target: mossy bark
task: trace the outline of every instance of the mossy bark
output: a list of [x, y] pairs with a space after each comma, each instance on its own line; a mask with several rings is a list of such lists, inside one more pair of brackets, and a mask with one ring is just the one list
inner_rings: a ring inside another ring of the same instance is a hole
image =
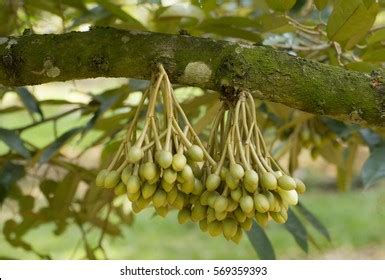
[[230, 97], [242, 90], [248, 90], [257, 98], [276, 102], [311, 113], [331, 116], [340, 119], [358, 123], [362, 125], [385, 126], [385, 93], [384, 80], [381, 75], [369, 75], [323, 64], [293, 56], [266, 46], [254, 46], [183, 35], [176, 35], [131, 31], [124, 31], [111, 28], [95, 28], [87, 32], [74, 32], [57, 35], [27, 35], [19, 37], [0, 38], [0, 84], [7, 86], [17, 86], [42, 84], [47, 82], [100, 77], [127, 77], [141, 79], [149, 79], [157, 63], [162, 63], [169, 74], [171, 81], [180, 84], [197, 86], [208, 89], [217, 90]]

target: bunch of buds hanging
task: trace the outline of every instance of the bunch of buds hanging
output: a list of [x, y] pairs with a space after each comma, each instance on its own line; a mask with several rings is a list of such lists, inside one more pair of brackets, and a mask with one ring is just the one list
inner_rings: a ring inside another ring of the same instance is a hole
[[[235, 104], [224, 101], [220, 110], [216, 117], [206, 146], [203, 145], [175, 97], [171, 84], [163, 67], [159, 65], [159, 72], [152, 80], [148, 90], [144, 92], [133, 119], [127, 131], [126, 137], [108, 168], [99, 172], [95, 182], [98, 187], [114, 188], [117, 195], [125, 194], [132, 203], [133, 212], [139, 212], [148, 207], [153, 207], [158, 215], [165, 217], [171, 209], [178, 209], [178, 220], [181, 224], [191, 221], [199, 224], [201, 230], [213, 236], [223, 235], [227, 239], [237, 243], [242, 239], [243, 230], [250, 230], [254, 219], [264, 227], [270, 218], [279, 223], [284, 223], [287, 219], [288, 206], [298, 203], [298, 194], [306, 190], [303, 182], [286, 174], [270, 155], [257, 124], [254, 100], [250, 94], [241, 92]], [[144, 121], [139, 121], [139, 113], [146, 105], [147, 111]]]
[[330, 141], [333, 145], [338, 147], [340, 144], [338, 141], [338, 136], [325, 126], [325, 125], [320, 119], [313, 117], [302, 124], [299, 130], [300, 132], [298, 140], [301, 147], [307, 148], [311, 151], [311, 155], [313, 159], [317, 158], [324, 144]]
[[303, 182], [286, 174], [271, 156], [267, 149], [261, 132], [257, 124], [254, 100], [250, 94], [242, 91], [235, 105], [224, 102], [222, 107], [214, 122], [207, 148], [210, 155], [216, 163], [215, 165], [205, 162], [202, 179], [205, 183], [205, 190], [194, 207], [206, 207], [206, 217], [200, 221], [201, 229], [213, 236], [223, 234], [225, 238], [238, 242], [242, 235], [242, 229], [250, 230], [254, 218], [260, 225], [266, 225], [270, 218], [279, 223], [285, 223], [288, 217], [287, 212], [289, 205], [295, 205], [298, 201], [298, 193], [303, 193], [306, 188]]
[[[204, 161], [211, 161], [213, 165], [215, 162], [211, 159], [175, 97], [171, 84], [163, 67], [159, 65], [159, 72], [152, 80], [148, 90], [144, 92], [132, 121], [127, 131], [126, 138], [121, 144], [113, 160], [107, 169], [100, 171], [96, 179], [96, 186], [107, 188], [115, 188], [115, 194], [127, 194], [128, 199], [132, 202], [132, 208], [135, 213], [152, 205], [160, 216], [166, 216], [170, 209], [183, 209], [194, 197], [198, 197], [203, 191], [204, 187], [201, 181], [201, 167]], [[147, 112], [143, 124], [139, 119], [139, 113], [146, 106]]]

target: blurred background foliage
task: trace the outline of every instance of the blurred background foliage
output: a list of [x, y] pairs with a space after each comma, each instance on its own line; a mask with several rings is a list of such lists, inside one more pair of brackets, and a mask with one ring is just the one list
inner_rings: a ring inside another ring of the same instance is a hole
[[[273, 153], [287, 169], [303, 179], [310, 188], [299, 207], [294, 208], [285, 226], [269, 225], [267, 229], [254, 227], [249, 236], [250, 241], [244, 239], [240, 245], [231, 244], [224, 239], [213, 239], [202, 234], [191, 224], [177, 226], [174, 216], [162, 219], [149, 210], [135, 217], [125, 197], [116, 197], [112, 191], [99, 189], [94, 186], [94, 179], [98, 170], [106, 165], [117, 148], [147, 82], [130, 79], [99, 79], [12, 88], [0, 87], [0, 205], [0, 259], [24, 258], [63, 259], [69, 258], [206, 259], [228, 259], [269, 258], [384, 258], [385, 246], [385, 191], [382, 180], [385, 176], [385, 152], [384, 129], [367, 128], [301, 112], [278, 104], [256, 101], [259, 121]], [[34, 33], [61, 33], [73, 31], [86, 31], [93, 26], [110, 26], [122, 29], [193, 35], [268, 46], [288, 52], [294, 55], [382, 77], [382, 67], [385, 60], [385, 1], [365, 0], [206, 0], [154, 0], [150, 1], [128, 0], [0, 0], [0, 40], [5, 36], [18, 36]], [[207, 137], [211, 120], [217, 112], [218, 95], [200, 89], [177, 85], [176, 90], [177, 97], [203, 139]]]

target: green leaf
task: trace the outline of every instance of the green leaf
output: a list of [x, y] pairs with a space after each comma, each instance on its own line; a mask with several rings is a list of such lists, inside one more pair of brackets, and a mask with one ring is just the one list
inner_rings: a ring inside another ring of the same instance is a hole
[[125, 99], [134, 91], [139, 91], [139, 89], [144, 84], [136, 80], [137, 81], [132, 80], [128, 85], [124, 85], [120, 87], [105, 91], [103, 94], [95, 95], [89, 105], [93, 105], [97, 104], [98, 108], [91, 119], [88, 122], [82, 132], [82, 136], [84, 136], [86, 132], [93, 128], [109, 131], [109, 132], [113, 133], [115, 127], [120, 126], [123, 119], [127, 120], [129, 116], [133, 114], [133, 110], [127, 113], [119, 114], [107, 117], [102, 119], [103, 114], [110, 109], [121, 108]]
[[378, 3], [374, 3], [369, 7], [368, 5], [367, 12], [367, 13], [359, 29], [356, 30], [355, 34], [351, 37], [349, 39], [345, 45], [346, 50], [347, 49], [352, 49], [355, 45], [359, 43], [366, 37], [369, 30], [370, 30], [374, 23], [377, 15], [380, 10], [380, 7]]
[[379, 9], [376, 3], [367, 7], [362, 0], [339, 0], [334, 4], [334, 9], [328, 20], [327, 31], [328, 38], [333, 41], [336, 41], [342, 44], [348, 49], [352, 47], [363, 39], [374, 23], [377, 13]]
[[23, 142], [20, 137], [15, 131], [6, 129], [0, 128], [0, 140], [4, 141], [7, 146], [25, 158], [29, 159], [31, 156], [30, 151], [25, 147]]
[[296, 0], [266, 0], [266, 2], [270, 8], [276, 11], [283, 12], [290, 10], [296, 3]]
[[313, 215], [302, 203], [298, 203], [296, 207], [306, 220], [319, 232], [328, 240], [331, 241], [331, 238], [329, 233], [325, 226], [318, 220], [318, 218]]
[[39, 215], [32, 212], [28, 212], [27, 215], [23, 215], [23, 220], [18, 224], [16, 229], [15, 232], [18, 239], [19, 237], [19, 239], [29, 231], [34, 228], [43, 223], [44, 221]]
[[345, 65], [346, 68], [352, 70], [362, 72], [370, 73], [374, 70], [378, 69], [381, 67], [380, 64], [376, 63], [364, 62], [353, 62]]
[[381, 144], [372, 148], [370, 155], [368, 159], [365, 163], [362, 169], [361, 174], [362, 179], [365, 187], [369, 187], [371, 186], [380, 180], [385, 178], [385, 144], [383, 141]]
[[372, 45], [380, 42], [385, 41], [385, 28], [380, 28], [382, 29], [379, 29], [374, 32], [368, 37], [367, 42], [368, 45]]
[[83, 12], [87, 12], [88, 10], [84, 2], [85, 1], [73, 0], [61, 0], [63, 4], [67, 5], [68, 6], [82, 11]]
[[66, 8], [66, 6], [74, 8], [84, 12], [88, 11], [85, 5], [82, 1], [76, 0], [61, 0], [61, 2], [60, 2], [56, 0], [24, 0], [24, 2], [27, 8], [33, 8], [37, 9], [44, 10], [57, 15], [60, 16], [64, 13], [64, 11], [60, 11], [64, 8]]
[[315, 0], [314, 2], [318, 10], [322, 10], [328, 5], [329, 1], [330, 0]]
[[106, 166], [108, 162], [110, 162], [112, 159], [114, 154], [116, 153], [120, 146], [121, 142], [119, 141], [109, 141], [104, 147], [101, 154], [101, 164], [102, 166]]
[[102, 230], [107, 234], [111, 236], [117, 236], [121, 235], [121, 230], [119, 225], [115, 224], [110, 221], [106, 221], [95, 215], [95, 213], [89, 213], [91, 214], [87, 215], [84, 213], [80, 213], [79, 216], [83, 223], [87, 222]]
[[17, 222], [13, 220], [7, 220], [3, 225], [3, 233], [5, 236], [9, 236], [14, 232], [17, 227]]
[[[64, 232], [69, 224], [68, 219], [73, 218], [70, 205], [74, 202], [75, 197], [79, 184], [80, 180], [84, 179], [83, 174], [84, 171], [80, 168], [80, 170], [75, 170], [68, 172], [64, 178], [62, 178], [60, 182], [56, 182], [48, 180], [41, 184], [41, 189], [44, 193], [48, 201], [49, 205], [41, 209], [38, 214], [42, 217], [39, 218], [46, 223], [50, 222], [54, 222], [56, 226], [54, 233], [57, 235], [59, 235]], [[80, 214], [83, 210], [78, 210]], [[95, 215], [98, 213], [94, 213]]]
[[110, 0], [95, 0], [96, 4], [97, 3], [113, 15], [126, 23], [130, 24], [134, 28], [141, 29], [145, 29], [145, 27], [136, 19], [129, 14], [124, 11], [120, 6], [115, 4]]
[[25, 175], [25, 171], [24, 166], [13, 163], [9, 161], [4, 164], [0, 170], [0, 204], [2, 203], [7, 196], [13, 185], [20, 179]]
[[341, 163], [337, 168], [337, 186], [339, 190], [343, 192], [348, 191], [351, 187], [353, 177], [354, 167], [355, 160], [358, 148], [358, 144], [354, 143], [345, 148], [345, 149], [343, 153], [343, 159]]
[[0, 110], [0, 114], [5, 114], [21, 111], [25, 109], [24, 107], [18, 106], [10, 106], [5, 108], [4, 108]]
[[16, 258], [3, 255], [1, 255], [0, 258], [0, 260], [19, 260], [21, 259], [16, 259]]
[[266, 260], [272, 260], [276, 259], [275, 253], [272, 245], [270, 241], [263, 228], [258, 225], [255, 221], [253, 221], [253, 225], [251, 229], [247, 234], [249, 239], [260, 258]]
[[286, 223], [285, 222], [285, 227], [293, 236], [296, 242], [301, 248], [304, 252], [308, 253], [308, 247], [307, 231], [304, 225], [291, 209], [289, 207], [288, 212], [288, 219]]
[[202, 23], [202, 25], [215, 25], [224, 27], [229, 26], [231, 26], [239, 28], [252, 28], [259, 29], [262, 25], [256, 20], [245, 17], [237, 16], [221, 16], [223, 17], [215, 18], [209, 18], [205, 19]]
[[13, 1], [1, 1], [0, 18], [0, 23], [1, 21], [0, 28], [0, 36], [7, 36], [12, 34], [14, 30], [18, 25], [18, 18], [17, 14], [15, 10], [15, 6]]
[[366, 52], [363, 54], [362, 59], [367, 62], [384, 62], [385, 60], [385, 52], [383, 47], [381, 47], [377, 49], [370, 49]]
[[33, 8], [39, 10], [43, 10], [59, 16], [63, 15], [62, 14], [59, 3], [57, 1], [49, 0], [24, 0], [24, 4], [26, 9], [29, 9]]
[[200, 7], [202, 9], [207, 13], [211, 12], [211, 11], [216, 9], [217, 8], [217, 4], [216, 1], [210, 0], [206, 1], [198, 0], [191, 0], [191, 3], [195, 5]]
[[382, 139], [381, 135], [380, 135], [373, 130], [369, 128], [363, 128], [358, 131], [363, 139], [370, 148], [373, 148], [382, 144], [383, 139]]
[[288, 30], [287, 32], [294, 29], [288, 22], [287, 18], [280, 14], [262, 14], [262, 15], [254, 19], [238, 16], [224, 16], [217, 18], [209, 18], [204, 20], [200, 26], [208, 26], [205, 28], [209, 28], [210, 26], [214, 26], [218, 28], [226, 29], [227, 27], [231, 27], [234, 29], [248, 29], [248, 31], [252, 31], [255, 33], [262, 32], [266, 32], [274, 30], [274, 33], [278, 33], [282, 30]]
[[259, 31], [261, 28], [261, 23], [255, 20], [243, 17], [229, 16], [217, 18], [212, 18], [204, 20], [196, 29], [201, 30], [207, 33], [211, 33], [220, 35], [226, 37], [239, 38], [259, 43], [261, 43], [263, 39]]
[[343, 159], [343, 151], [342, 146], [338, 145], [336, 145], [331, 141], [326, 141], [319, 149], [320, 155], [327, 161], [337, 166], [339, 166], [343, 165], [344, 160]]
[[294, 32], [295, 30], [294, 26], [289, 24], [288, 19], [282, 15], [280, 14], [265, 14], [257, 18], [258, 21], [261, 26], [261, 31], [264, 32], [269, 32], [278, 34], [283, 33], [290, 32]]
[[111, 190], [102, 189], [100, 188], [90, 187], [87, 191], [82, 202], [81, 208], [82, 207], [81, 211], [88, 213], [88, 219], [91, 219], [92, 216], [98, 216], [99, 212], [103, 210], [102, 209], [106, 207], [106, 205], [110, 203], [112, 198], [113, 198], [113, 192], [111, 192]]
[[87, 257], [87, 259], [91, 260], [95, 260], [97, 259], [93, 249], [90, 246], [88, 242], [84, 242], [84, 249], [86, 253]]
[[322, 117], [322, 121], [328, 128], [329, 129], [343, 139], [348, 139], [353, 134], [359, 131], [359, 126], [355, 124], [347, 124], [337, 120], [330, 118], [326, 117]]
[[187, 100], [180, 104], [186, 114], [188, 115], [197, 113], [197, 108], [198, 108], [203, 105], [211, 103], [216, 101], [219, 96], [216, 92], [215, 92], [208, 94], [204, 94]]
[[100, 95], [94, 96], [94, 100], [91, 102], [97, 102], [99, 106], [98, 110], [97, 110], [93, 116], [88, 122], [84, 128], [82, 133], [83, 135], [94, 126], [98, 119], [108, 110], [114, 105], [119, 98], [119, 96], [120, 90], [114, 90], [108, 91]]
[[59, 149], [69, 141], [69, 140], [80, 132], [81, 132], [83, 128], [81, 127], [76, 127], [66, 132], [59, 137], [52, 143], [45, 148], [40, 156], [39, 163], [40, 164], [46, 163], [54, 154], [58, 152]]
[[204, 13], [201, 9], [194, 5], [187, 3], [178, 3], [160, 10], [160, 14], [158, 16], [159, 19], [163, 19], [182, 18], [184, 17], [193, 18], [200, 22], [204, 19], [205, 16]]
[[82, 13], [79, 17], [75, 17], [73, 20], [72, 25], [68, 28], [70, 29], [74, 29], [74, 28], [79, 26], [82, 24], [91, 24], [89, 23], [96, 24], [102, 22], [109, 19], [112, 15], [111, 16], [111, 12], [107, 11], [104, 7], [100, 6], [95, 6], [97, 7], [92, 8], [86, 12]]
[[130, 92], [142, 91], [143, 92], [149, 87], [150, 83], [149, 81], [145, 80], [136, 79], [130, 78], [128, 84], [129, 93]]
[[53, 216], [57, 217], [66, 217], [69, 210], [70, 203], [71, 204], [76, 192], [80, 178], [77, 174], [73, 172], [69, 172], [64, 178], [61, 182], [59, 182], [56, 188], [50, 204]]
[[102, 130], [106, 132], [109, 135], [113, 134], [116, 129], [123, 126], [123, 125], [127, 123], [127, 120], [130, 120], [132, 117], [134, 112], [131, 109], [131, 111], [106, 117], [100, 118], [96, 124], [95, 123], [94, 129]]
[[55, 99], [45, 99], [47, 100], [43, 100], [39, 101], [40, 105], [50, 105], [54, 106], [69, 105], [79, 104], [80, 105], [84, 105], [84, 103], [80, 102], [72, 102], [67, 100]]
[[47, 200], [47, 201], [51, 201], [53, 198], [56, 190], [59, 184], [58, 183], [58, 182], [48, 179], [49, 180], [45, 180], [40, 183], [40, 189], [44, 195]]
[[134, 220], [134, 216], [133, 212], [129, 212], [127, 213], [124, 209], [123, 205], [118, 206], [120, 207], [114, 207], [113, 209], [116, 214], [124, 223], [124, 225], [129, 226], [130, 226], [133, 224]]
[[23, 215], [23, 212], [31, 212], [34, 207], [35, 203], [35, 197], [30, 195], [24, 195], [18, 198], [19, 209], [21, 214]]
[[207, 26], [200, 26], [199, 29], [204, 31], [207, 33], [211, 33], [220, 35], [224, 37], [237, 38], [243, 39], [246, 40], [257, 43], [261, 43], [263, 39], [262, 38], [261, 34], [258, 32], [242, 29], [230, 26], [219, 26], [213, 25], [209, 26], [205, 25]]
[[22, 101], [24, 105], [28, 110], [31, 114], [35, 113], [39, 115], [42, 118], [40, 119], [44, 119], [44, 117], [43, 113], [40, 108], [38, 101], [36, 99], [29, 90], [24, 87], [20, 87], [15, 90]]
[[297, 140], [295, 140], [294, 143], [291, 144], [291, 146], [289, 154], [289, 172], [292, 173], [298, 168], [299, 164], [299, 155], [301, 151], [302, 147], [301, 142]]

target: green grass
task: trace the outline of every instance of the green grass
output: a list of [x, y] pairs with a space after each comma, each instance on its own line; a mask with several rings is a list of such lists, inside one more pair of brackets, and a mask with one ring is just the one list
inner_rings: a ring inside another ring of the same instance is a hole
[[[380, 250], [385, 243], [385, 203], [385, 188], [381, 187], [362, 191], [341, 194], [330, 192], [320, 192], [314, 191], [304, 195], [303, 203], [317, 215], [330, 231], [333, 243], [329, 243], [317, 233], [312, 231], [321, 247], [321, 251], [311, 246], [309, 255], [302, 252], [295, 243], [291, 235], [281, 226], [273, 224], [269, 225], [267, 232], [275, 247], [278, 258], [283, 259], [313, 259], [322, 258], [331, 251], [340, 250], [358, 251], [368, 247]], [[239, 246], [220, 238], [211, 238], [206, 234], [201, 233], [196, 225], [191, 223], [180, 225], [176, 222], [176, 212], [172, 213], [166, 218], [152, 217], [152, 210], [147, 210], [137, 216], [133, 225], [124, 227], [123, 236], [113, 239], [108, 239], [105, 243], [109, 258], [114, 259], [256, 259], [257, 255], [248, 241], [245, 237]], [[43, 226], [28, 234], [27, 238], [39, 252], [49, 253], [55, 258], [60, 259], [75, 258], [82, 258], [81, 250], [72, 255], [75, 244], [80, 237], [80, 232], [75, 227], [71, 228], [62, 236], [53, 235], [51, 226]], [[1, 254], [14, 258], [34, 258], [33, 254], [9, 247], [0, 236]], [[97, 236], [93, 235], [90, 240], [95, 242]]]

